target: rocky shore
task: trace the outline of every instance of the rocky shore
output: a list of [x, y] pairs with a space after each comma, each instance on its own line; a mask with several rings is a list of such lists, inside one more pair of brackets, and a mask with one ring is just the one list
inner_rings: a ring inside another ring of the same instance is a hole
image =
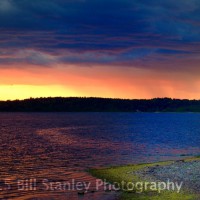
[[198, 160], [182, 160], [173, 162], [167, 165], [162, 166], [158, 164], [158, 165], [143, 168], [143, 169], [135, 171], [134, 173], [142, 179], [144, 180], [153, 181], [161, 181], [165, 182], [169, 180], [169, 181], [174, 182], [180, 182], [184, 183], [182, 189], [189, 192], [189, 193], [193, 193], [200, 194], [200, 166], [200, 159], [196, 159]]

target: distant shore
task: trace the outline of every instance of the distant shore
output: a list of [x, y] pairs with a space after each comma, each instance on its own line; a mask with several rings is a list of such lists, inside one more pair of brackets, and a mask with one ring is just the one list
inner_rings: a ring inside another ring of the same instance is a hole
[[4, 101], [0, 101], [0, 112], [138, 112], [136, 113], [145, 112], [150, 112], [154, 113], [165, 112], [186, 112], [184, 113], [193, 112], [200, 112], [200, 100], [177, 99], [165, 98], [143, 99], [119, 99], [103, 98], [87, 97], [89, 98], [83, 97], [70, 97], [66, 98], [62, 97], [50, 97], [46, 98], [33, 98], [22, 100]]

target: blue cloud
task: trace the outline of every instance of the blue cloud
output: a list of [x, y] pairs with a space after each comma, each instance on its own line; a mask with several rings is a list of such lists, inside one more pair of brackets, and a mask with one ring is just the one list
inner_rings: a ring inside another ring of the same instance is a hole
[[[30, 49], [40, 55], [50, 55], [44, 58], [34, 56], [34, 60], [31, 60], [30, 56], [26, 59], [22, 58], [27, 62], [36, 62], [36, 59], [40, 60], [38, 64], [43, 63], [48, 64], [54, 61], [61, 62], [108, 64], [124, 63], [129, 66], [134, 65], [139, 62], [141, 66], [146, 66], [148, 62], [158, 61], [162, 60], [171, 62], [172, 59], [182, 59], [184, 55], [193, 58], [198, 57], [200, 48], [198, 44], [200, 43], [200, 4], [199, 0], [168, 0], [164, 1], [154, 0], [72, 0], [36, 0], [32, 1], [26, 0], [1, 0], [0, 5], [0, 51], [7, 49], [11, 52]], [[2, 55], [0, 59], [0, 62], [20, 62], [21, 59], [12, 59]], [[50, 56], [56, 56], [57, 58], [52, 60]], [[86, 57], [80, 56], [81, 53]], [[101, 55], [96, 57], [97, 53]], [[72, 56], [65, 56], [67, 54]]]

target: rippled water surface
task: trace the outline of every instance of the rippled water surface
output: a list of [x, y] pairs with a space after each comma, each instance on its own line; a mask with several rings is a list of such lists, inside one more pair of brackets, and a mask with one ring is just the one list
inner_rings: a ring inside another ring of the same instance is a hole
[[[114, 194], [102, 191], [95, 192], [96, 180], [86, 172], [88, 168], [116, 165], [176, 159], [185, 156], [191, 156], [199, 154], [200, 150], [200, 114], [184, 113], [186, 114], [174, 113], [25, 113], [0, 113], [0, 199], [66, 199], [75, 200], [79, 199], [110, 200], [116, 198]], [[84, 195], [80, 192], [54, 189], [55, 190], [47, 190], [41, 182], [45, 180], [55, 183], [60, 182], [71, 181], [91, 183], [89, 191]], [[30, 182], [31, 179], [36, 180], [37, 189], [29, 188], [26, 190], [21, 187], [21, 189], [18, 181], [27, 180]]]

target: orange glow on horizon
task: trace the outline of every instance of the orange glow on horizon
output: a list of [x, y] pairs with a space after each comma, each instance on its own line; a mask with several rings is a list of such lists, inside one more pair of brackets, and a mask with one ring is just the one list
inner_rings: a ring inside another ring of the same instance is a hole
[[1, 100], [14, 100], [18, 99], [20, 100], [30, 98], [44, 97], [48, 97], [69, 96], [74, 96], [78, 94], [72, 90], [63, 88], [62, 86], [56, 85], [47, 86], [37, 85], [36, 86], [32, 85], [0, 85], [0, 88]]
[[96, 66], [91, 67], [69, 66], [58, 66], [50, 68], [30, 66], [25, 69], [18, 69], [14, 68], [10, 69], [0, 69], [0, 88], [1, 100], [8, 100], [42, 97], [54, 97], [58, 96], [67, 97], [71, 96], [84, 97], [96, 97], [117, 98], [140, 99], [146, 99], [158, 97], [184, 98], [191, 99], [200, 99], [200, 86], [198, 79], [194, 79], [192, 77], [186, 81], [184, 75], [178, 75], [174, 73], [173, 75], [167, 73], [147, 70], [136, 68], [131, 68]]

